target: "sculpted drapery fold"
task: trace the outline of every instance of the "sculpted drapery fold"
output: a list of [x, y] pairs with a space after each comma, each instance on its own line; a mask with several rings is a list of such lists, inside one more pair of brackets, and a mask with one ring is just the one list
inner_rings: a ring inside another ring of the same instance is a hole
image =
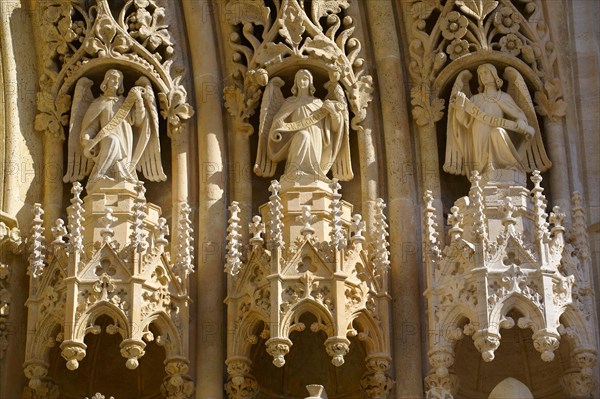
[[82, 77], [76, 87], [70, 125], [67, 172], [64, 178], [65, 182], [77, 181], [90, 174], [88, 185], [100, 180], [119, 181], [125, 180], [132, 182], [137, 181], [136, 169], [142, 170], [145, 178], [152, 181], [162, 181], [167, 180], [161, 164], [157, 111], [152, 87], [148, 79], [143, 77], [138, 80], [127, 96], [123, 98], [123, 74], [120, 70], [112, 69], [107, 72], [101, 85], [102, 95], [94, 99], [91, 93], [92, 80]]
[[292, 90], [293, 96], [284, 100], [280, 90], [281, 79], [273, 79], [266, 90], [270, 95], [265, 95], [261, 109], [261, 125], [259, 129], [259, 146], [254, 170], [260, 176], [268, 177], [273, 175], [277, 163], [287, 160], [283, 179], [292, 182], [307, 178], [315, 180], [329, 181], [326, 175], [331, 169], [334, 177], [340, 180], [350, 180], [353, 176], [350, 156], [348, 110], [342, 87], [335, 83], [329, 83], [330, 93], [325, 101], [314, 97], [315, 88], [312, 74], [304, 69], [297, 72]]
[[[491, 64], [482, 64], [477, 69], [480, 92], [470, 97], [469, 81], [473, 75], [467, 69], [459, 74], [453, 87], [448, 113], [446, 156], [443, 170], [449, 173], [469, 176], [472, 171], [483, 172], [490, 172], [496, 169], [513, 169], [529, 172], [535, 170], [546, 171], [551, 165], [544, 148], [532, 101], [522, 77], [513, 67], [506, 67], [505, 76], [509, 82], [509, 93], [502, 91], [503, 82], [498, 75], [496, 67]], [[511, 133], [519, 137], [512, 138]]]

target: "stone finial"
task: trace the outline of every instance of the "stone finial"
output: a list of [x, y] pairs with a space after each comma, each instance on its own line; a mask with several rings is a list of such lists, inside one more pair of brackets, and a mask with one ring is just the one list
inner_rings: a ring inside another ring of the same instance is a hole
[[350, 239], [353, 246], [358, 250], [362, 249], [362, 246], [366, 239], [363, 235], [366, 229], [366, 223], [360, 214], [354, 214], [350, 223], [350, 232], [352, 235]]
[[180, 214], [177, 231], [177, 240], [175, 272], [178, 277], [183, 280], [194, 270], [193, 263], [193, 232], [192, 223], [190, 218], [191, 212], [191, 208], [187, 202], [182, 202], [180, 208]]
[[168, 245], [168, 240], [165, 238], [170, 234], [169, 227], [167, 221], [163, 216], [158, 219], [158, 223], [155, 230], [156, 239], [155, 240], [155, 245], [159, 252], [164, 252], [165, 245]]
[[45, 256], [45, 238], [43, 234], [44, 232], [43, 221], [42, 217], [44, 213], [41, 204], [36, 203], [33, 210], [34, 216], [31, 231], [31, 253], [29, 257], [29, 264], [28, 273], [32, 278], [36, 279], [42, 276], [44, 268]]
[[65, 240], [63, 239], [67, 236], [68, 232], [65, 225], [64, 220], [59, 217], [55, 222], [55, 226], [51, 228], [52, 236], [53, 234], [54, 239], [52, 243], [54, 247], [61, 247], [65, 245]]
[[262, 221], [261, 216], [256, 215], [252, 217], [252, 221], [249, 225], [249, 232], [252, 236], [249, 241], [253, 248], [253, 249], [257, 249], [259, 247], [263, 245], [264, 241], [263, 237], [261, 236], [265, 234], [265, 225]]
[[469, 197], [474, 214], [474, 228], [475, 236], [480, 243], [485, 247], [487, 247], [488, 241], [488, 230], [487, 219], [485, 215], [485, 207], [483, 195], [483, 190], [480, 184], [481, 180], [481, 176], [477, 171], [473, 171], [470, 180], [472, 184], [471, 188], [469, 192]]
[[376, 253], [375, 252], [374, 265], [379, 275], [382, 275], [388, 271], [390, 265], [389, 256], [389, 243], [387, 238], [389, 235], [388, 230], [388, 226], [384, 212], [386, 205], [382, 199], [378, 198], [376, 201], [375, 224], [374, 225], [375, 229], [374, 233]]
[[546, 212], [547, 204], [547, 200], [543, 192], [544, 190], [541, 186], [542, 179], [540, 171], [535, 170], [531, 176], [531, 180], [534, 184], [534, 187], [531, 192], [534, 210], [534, 221], [537, 242], [546, 243], [550, 240], [550, 234], [548, 228], [549, 224], [547, 220], [549, 215]]
[[242, 240], [240, 220], [239, 216], [240, 210], [238, 202], [233, 201], [229, 208], [231, 215], [228, 222], [227, 235], [227, 250], [225, 267], [225, 271], [232, 276], [236, 276], [240, 271], [242, 267], [242, 263], [241, 259], [242, 253]]
[[570, 230], [569, 238], [574, 244], [578, 251], [579, 257], [588, 265], [591, 261], [591, 253], [587, 228], [587, 222], [584, 208], [583, 207], [583, 197], [581, 193], [577, 191], [575, 191], [572, 196], [572, 226]]
[[448, 233], [450, 237], [452, 242], [456, 241], [458, 239], [462, 236], [463, 231], [462, 227], [463, 221], [463, 215], [460, 211], [459, 207], [453, 206], [450, 210], [450, 215], [448, 215], [448, 223], [452, 226]]
[[129, 238], [132, 245], [138, 253], [142, 253], [148, 248], [148, 244], [145, 230], [143, 228], [144, 221], [147, 217], [146, 208], [146, 203], [144, 197], [145, 189], [142, 182], [138, 182], [135, 187], [138, 196], [135, 200], [132, 209], [134, 216], [132, 231]]
[[502, 223], [505, 228], [507, 232], [512, 233], [515, 231], [515, 226], [517, 221], [514, 216], [515, 208], [511, 198], [507, 197], [504, 202], [502, 209], [504, 216], [502, 220]]
[[[86, 397], [85, 399], [106, 399], [105, 395], [103, 395], [100, 393], [96, 393], [90, 398]], [[115, 398], [111, 396], [110, 399], [114, 399]]]
[[111, 242], [114, 235], [114, 231], [112, 227], [114, 223], [119, 219], [113, 215], [113, 209], [109, 207], [106, 207], [105, 215], [101, 218], [100, 218], [99, 222], [104, 226], [100, 233], [102, 237], [105, 244], [109, 244]]
[[273, 250], [277, 248], [283, 249], [285, 245], [283, 238], [283, 207], [280, 198], [278, 194], [281, 187], [277, 180], [273, 180], [268, 190], [272, 193], [269, 199], [268, 205], [269, 209], [269, 213], [268, 236], [269, 236], [268, 245], [269, 249]]
[[305, 239], [310, 240], [315, 232], [315, 230], [312, 226], [317, 220], [316, 216], [312, 215], [311, 211], [311, 207], [307, 205], [303, 205], [301, 215], [297, 217], [297, 221], [301, 223], [303, 227], [300, 232], [305, 238]]
[[69, 232], [69, 251], [71, 254], [75, 252], [79, 253], [83, 252], [83, 238], [85, 218], [83, 216], [84, 211], [83, 206], [83, 202], [80, 197], [83, 189], [80, 183], [76, 181], [73, 184], [71, 191], [73, 195], [70, 201], [71, 205], [68, 210]]
[[342, 188], [337, 179], [334, 178], [329, 185], [333, 192], [333, 198], [330, 206], [331, 212], [331, 230], [330, 235], [332, 243], [337, 250], [341, 250], [345, 248], [347, 244], [347, 238], [343, 227], [343, 223], [341, 217], [343, 212], [341, 199], [342, 195], [338, 191]]
[[424, 234], [426, 242], [426, 255], [429, 261], [435, 262], [439, 258], [441, 253], [438, 229], [438, 225], [435, 219], [435, 214], [436, 210], [433, 205], [433, 196], [431, 191], [427, 190], [424, 195], [423, 199], [425, 203], [424, 214]]

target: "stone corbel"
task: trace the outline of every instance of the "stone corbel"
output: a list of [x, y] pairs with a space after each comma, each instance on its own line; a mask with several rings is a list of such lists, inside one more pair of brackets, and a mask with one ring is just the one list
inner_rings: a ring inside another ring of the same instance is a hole
[[567, 370], [561, 381], [563, 387], [571, 399], [588, 399], [597, 387], [598, 383], [594, 377], [594, 368], [597, 362], [597, 351], [592, 348], [574, 348], [572, 356], [572, 364], [573, 368]]
[[285, 357], [289, 352], [292, 345], [292, 341], [287, 338], [271, 338], [265, 343], [267, 348], [267, 353], [273, 357], [273, 364], [277, 367], [283, 367], [285, 364]]
[[326, 340], [325, 345], [326, 351], [328, 355], [332, 357], [331, 363], [335, 366], [338, 367], [344, 364], [344, 356], [348, 354], [350, 342], [347, 338], [343, 337], [331, 337]]
[[225, 386], [225, 390], [229, 399], [251, 399], [255, 398], [259, 390], [257, 381], [251, 374], [251, 360], [245, 357], [240, 356], [238, 357], [231, 357], [226, 362], [229, 379]]
[[194, 384], [191, 380], [188, 374], [189, 370], [189, 363], [185, 358], [175, 357], [165, 361], [165, 369], [167, 376], [161, 387], [161, 390], [166, 399], [186, 399], [191, 397], [194, 392]]
[[427, 394], [427, 399], [452, 399], [458, 389], [458, 377], [449, 370], [454, 364], [454, 350], [449, 346], [443, 346], [431, 350], [428, 355], [430, 364], [433, 369], [425, 379], [426, 386], [428, 387]]
[[366, 364], [367, 372], [361, 377], [361, 386], [363, 390], [367, 395], [369, 399], [388, 399], [392, 392], [395, 382], [390, 376], [391, 368], [391, 360], [389, 356], [369, 355], [366, 360]]
[[46, 379], [48, 372], [48, 364], [42, 361], [37, 361], [30, 361], [25, 364], [24, 372], [29, 381], [28, 385], [24, 391], [23, 399], [58, 399], [59, 391], [55, 383]]

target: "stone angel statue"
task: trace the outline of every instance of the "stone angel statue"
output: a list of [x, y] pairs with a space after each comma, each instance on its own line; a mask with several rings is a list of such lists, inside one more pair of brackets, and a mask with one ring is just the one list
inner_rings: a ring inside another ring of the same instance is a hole
[[449, 105], [445, 162], [443, 168], [448, 173], [468, 176], [475, 170], [482, 173], [497, 169], [514, 169], [524, 172], [531, 172], [535, 170], [546, 171], [552, 166], [544, 148], [536, 115], [528, 89], [523, 78], [515, 68], [507, 67], [504, 72], [504, 77], [508, 82], [508, 92], [501, 91], [503, 80], [499, 78], [496, 68], [493, 64], [482, 64], [477, 69], [479, 86], [478, 93], [471, 96], [469, 85], [472, 75], [470, 71], [464, 70], [458, 76], [453, 86]]
[[93, 83], [90, 79], [83, 77], [77, 83], [75, 90], [69, 128], [67, 171], [63, 179], [66, 182], [80, 181], [89, 174], [88, 186], [99, 181], [125, 181], [134, 182], [138, 181], [136, 170], [142, 171], [145, 178], [151, 181], [166, 181], [166, 176], [163, 171], [160, 154], [158, 110], [150, 81], [145, 77], [141, 77], [125, 98], [122, 71], [111, 69], [106, 72], [100, 87], [102, 94], [95, 99], [91, 90]]
[[280, 88], [284, 86], [284, 81], [277, 77], [271, 79], [265, 90], [261, 105], [257, 155], [254, 171], [258, 176], [269, 177], [274, 175], [278, 162], [286, 161], [285, 171], [281, 180], [302, 185], [308, 185], [319, 180], [329, 182], [326, 176], [330, 169], [334, 177], [344, 181], [353, 179], [349, 143], [349, 122], [348, 107], [342, 87], [338, 83], [330, 82], [325, 85], [329, 93], [324, 101], [314, 97], [315, 90], [312, 73], [305, 69], [301, 69], [296, 73], [291, 97], [284, 98]]

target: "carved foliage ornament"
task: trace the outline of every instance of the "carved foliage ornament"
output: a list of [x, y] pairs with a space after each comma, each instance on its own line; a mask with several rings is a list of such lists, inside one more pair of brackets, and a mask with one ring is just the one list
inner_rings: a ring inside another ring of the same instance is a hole
[[300, 64], [314, 66], [327, 74], [331, 83], [339, 83], [345, 88], [350, 108], [354, 114], [352, 121], [353, 130], [361, 131], [359, 124], [366, 117], [366, 108], [371, 99], [373, 89], [371, 76], [365, 75], [365, 61], [359, 57], [361, 45], [358, 39], [352, 37], [354, 30], [354, 20], [344, 12], [350, 5], [350, 0], [313, 0], [309, 1], [289, 0], [274, 0], [271, 5], [265, 5], [262, 1], [246, 0], [229, 0], [226, 6], [227, 21], [234, 27], [230, 37], [230, 45], [233, 52], [233, 84], [224, 89], [226, 107], [239, 125], [241, 130], [251, 133], [252, 129], [247, 120], [253, 115], [260, 100], [263, 89], [269, 81], [271, 76], [277, 75], [280, 70], [288, 64]]
[[444, 101], [432, 93], [433, 84], [445, 67], [469, 54], [486, 54], [488, 58], [492, 56], [503, 60], [509, 64], [514, 64], [512, 59], [517, 58], [532, 71], [532, 75], [543, 83], [544, 89], [535, 93], [536, 109], [539, 113], [552, 119], [564, 116], [566, 107], [558, 79], [554, 75], [555, 64], [557, 56], [542, 9], [532, 0], [514, 2], [509, 0], [449, 1], [444, 4], [438, 0], [416, 0], [409, 4], [408, 13], [411, 25], [411, 41], [409, 46], [410, 58], [409, 71], [413, 84], [411, 91], [411, 102], [413, 106], [413, 116], [419, 126], [439, 121], [443, 117]]
[[64, 138], [63, 126], [68, 124], [72, 98], [69, 93], [76, 81], [94, 67], [115, 62], [126, 65], [149, 78], [157, 88], [161, 114], [169, 123], [169, 135], [181, 132], [181, 121], [190, 118], [194, 111], [186, 102], [187, 93], [181, 84], [183, 69], [175, 65], [176, 60], [173, 42], [169, 31], [167, 10], [155, 0], [129, 0], [113, 14], [107, 0], [99, 0], [88, 8], [82, 7], [81, 2], [65, 0], [51, 0], [40, 4], [40, 11], [38, 15], [40, 44], [39, 54], [44, 69], [40, 79], [40, 91], [38, 95], [38, 113], [35, 123], [35, 129], [58, 138]]

